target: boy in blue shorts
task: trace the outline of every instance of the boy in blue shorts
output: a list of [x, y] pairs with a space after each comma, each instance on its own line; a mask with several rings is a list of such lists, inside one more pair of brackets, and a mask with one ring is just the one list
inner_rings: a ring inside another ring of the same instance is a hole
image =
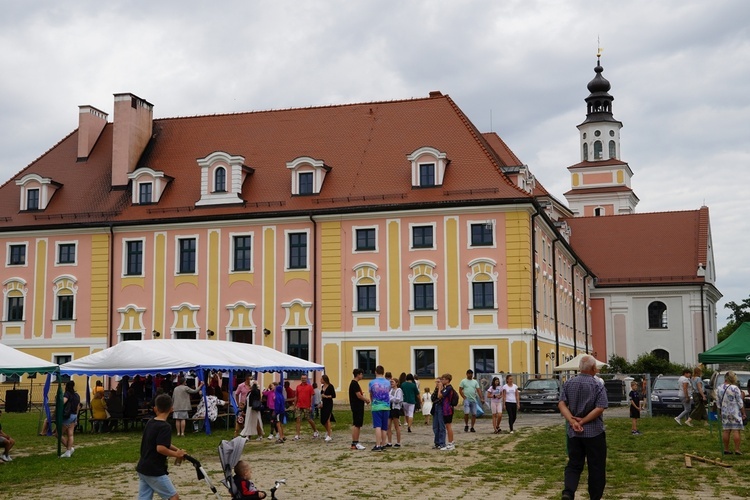
[[375, 370], [376, 378], [369, 382], [369, 388], [373, 422], [373, 426], [375, 430], [375, 445], [371, 451], [382, 452], [385, 448], [390, 410], [390, 383], [384, 376], [385, 372], [383, 366], [378, 365]]
[[138, 500], [151, 500], [155, 492], [163, 499], [180, 500], [176, 489], [168, 476], [167, 467], [168, 457], [176, 457], [179, 462], [186, 454], [185, 450], [179, 449], [171, 444], [171, 426], [166, 420], [172, 410], [172, 398], [166, 394], [158, 395], [155, 401], [155, 408], [156, 416], [147, 422], [144, 428], [141, 446], [141, 456], [136, 468], [139, 478], [139, 487]]

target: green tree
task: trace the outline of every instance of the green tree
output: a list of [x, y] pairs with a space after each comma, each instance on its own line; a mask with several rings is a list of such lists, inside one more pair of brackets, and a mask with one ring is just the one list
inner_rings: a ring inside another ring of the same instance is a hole
[[602, 373], [622, 373], [624, 374], [633, 373], [632, 366], [624, 357], [615, 355], [613, 354], [610, 358], [607, 365], [601, 369]]
[[748, 297], [739, 304], [733, 301], [727, 302], [724, 307], [731, 310], [731, 314], [727, 317], [728, 323], [721, 329], [717, 333], [717, 339], [719, 343], [727, 338], [744, 322], [750, 322], [750, 297]]

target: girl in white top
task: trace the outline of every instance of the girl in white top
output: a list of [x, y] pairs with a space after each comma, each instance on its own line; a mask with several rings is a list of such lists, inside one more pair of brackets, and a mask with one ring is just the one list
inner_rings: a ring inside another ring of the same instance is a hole
[[513, 376], [509, 374], [506, 377], [506, 383], [502, 386], [503, 398], [503, 408], [508, 412], [508, 422], [511, 434], [515, 433], [513, 427], [517, 417], [517, 411], [520, 407], [520, 400], [519, 396], [520, 392], [517, 385], [513, 384]]
[[396, 429], [396, 436], [397, 442], [393, 446], [397, 448], [401, 446], [400, 442], [401, 436], [399, 419], [402, 413], [403, 395], [403, 391], [398, 385], [396, 379], [391, 379], [391, 388], [389, 393], [390, 401], [390, 408], [389, 423], [387, 433], [387, 442], [386, 447], [392, 447], [392, 429]]
[[430, 425], [430, 421], [432, 406], [430, 387], [426, 387], [422, 396], [422, 413], [425, 419], [425, 425]]
[[502, 418], [503, 403], [502, 396], [503, 390], [500, 384], [500, 380], [497, 376], [492, 379], [491, 385], [487, 391], [486, 397], [491, 403], [491, 407], [494, 433], [497, 434], [501, 433], [500, 426]]

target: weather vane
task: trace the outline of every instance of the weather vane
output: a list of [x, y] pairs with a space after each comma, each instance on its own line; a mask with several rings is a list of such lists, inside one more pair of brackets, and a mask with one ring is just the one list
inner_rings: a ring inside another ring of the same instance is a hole
[[600, 39], [598, 35], [597, 37], [597, 58], [599, 59], [603, 51], [602, 46], [601, 48]]

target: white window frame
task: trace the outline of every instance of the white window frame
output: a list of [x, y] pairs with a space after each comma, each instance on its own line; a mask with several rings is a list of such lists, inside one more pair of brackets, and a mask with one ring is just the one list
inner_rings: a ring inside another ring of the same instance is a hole
[[495, 369], [495, 373], [499, 373], [498, 368], [497, 349], [497, 345], [469, 345], [470, 359], [470, 366], [473, 371], [475, 371], [475, 379], [476, 377], [475, 364], [475, 360], [474, 351], [477, 349], [492, 350]]
[[[497, 234], [497, 223], [496, 219], [485, 219], [483, 220], [469, 220], [466, 222], [467, 234], [467, 249], [472, 249], [497, 248], [498, 241]], [[472, 245], [472, 225], [480, 224], [485, 226], [491, 223], [492, 231], [492, 245]]]
[[[79, 249], [78, 241], [72, 240], [74, 241], [57, 241], [55, 244], [55, 267], [76, 266], [78, 265]], [[63, 245], [70, 245], [72, 244], [75, 248], [75, 252], [74, 261], [70, 263], [63, 263], [59, 261], [60, 253], [60, 247]]]
[[[174, 269], [174, 276], [196, 276], [199, 274], [200, 264], [200, 239], [198, 234], [184, 235], [174, 235], [175, 258]], [[195, 239], [195, 267], [194, 272], [180, 272], [180, 240], [186, 240], [189, 239]]]
[[[379, 225], [369, 225], [367, 226], [352, 226], [352, 253], [360, 254], [369, 253], [379, 253]], [[368, 229], [375, 229], [375, 248], [371, 249], [357, 250], [357, 230], [366, 230]]]
[[[434, 222], [430, 222], [426, 223], [409, 223], [409, 251], [431, 251], [436, 250], [437, 230], [437, 224]], [[432, 243], [432, 247], [419, 247], [415, 248], [413, 238], [414, 234], [413, 232], [414, 228], [419, 227], [426, 227], [431, 225], [433, 234]]]
[[[298, 229], [284, 229], [284, 242], [285, 246], [284, 259], [284, 272], [306, 271], [310, 271], [310, 252], [311, 248], [310, 233], [310, 228], [302, 228]], [[289, 234], [306, 233], [307, 237], [306, 238], [307, 245], [306, 252], [306, 264], [304, 268], [289, 268], [290, 252]]]
[[[6, 242], [6, 267], [19, 268], [28, 267], [29, 261], [29, 243], [26, 241], [15, 241], [11, 242]], [[11, 264], [11, 246], [25, 246], [24, 260], [24, 264]]]
[[[122, 261], [121, 278], [145, 277], [146, 237], [136, 237], [134, 238], [123, 238], [122, 243]], [[137, 275], [133, 274], [131, 275], [127, 274], [128, 260], [128, 253], [127, 242], [141, 241], [142, 245], [141, 273]]]
[[[229, 232], [230, 243], [229, 246], [230, 250], [229, 261], [229, 267], [228, 272], [231, 274], [244, 274], [253, 273], [254, 271], [255, 257], [254, 259], [255, 242], [254, 231], [248, 232]], [[234, 259], [235, 255], [235, 237], [250, 237], [250, 270], [234, 270], [235, 264]]]

